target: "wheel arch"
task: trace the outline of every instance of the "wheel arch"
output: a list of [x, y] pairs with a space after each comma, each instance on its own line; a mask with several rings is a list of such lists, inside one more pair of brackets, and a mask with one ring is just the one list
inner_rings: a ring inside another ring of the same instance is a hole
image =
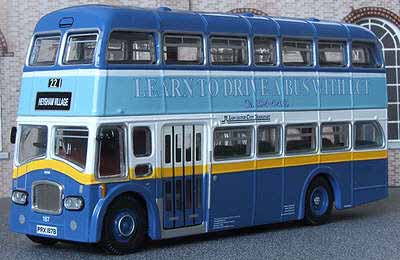
[[129, 183], [131, 184], [119, 185], [109, 190], [107, 193], [106, 197], [99, 200], [94, 209], [91, 218], [89, 234], [89, 242], [100, 242], [103, 228], [104, 217], [110, 205], [118, 198], [125, 195], [128, 196], [132, 196], [139, 200], [141, 204], [145, 207], [147, 218], [148, 229], [147, 233], [152, 239], [156, 239], [160, 238], [160, 221], [158, 208], [156, 204], [154, 196], [151, 195], [149, 191], [140, 185]]
[[338, 180], [333, 171], [330, 167], [319, 167], [312, 171], [308, 176], [303, 185], [302, 190], [300, 196], [299, 206], [298, 219], [303, 219], [305, 212], [305, 199], [307, 192], [308, 187], [315, 178], [320, 177], [325, 178], [328, 182], [332, 190], [335, 208], [339, 209], [343, 209], [342, 196], [342, 188]]

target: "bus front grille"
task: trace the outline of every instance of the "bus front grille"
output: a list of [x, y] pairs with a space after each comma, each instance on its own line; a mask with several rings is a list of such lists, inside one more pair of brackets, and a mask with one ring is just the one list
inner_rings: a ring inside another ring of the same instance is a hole
[[61, 214], [62, 205], [61, 200], [62, 202], [62, 193], [63, 191], [62, 186], [54, 182], [48, 181], [38, 181], [33, 183], [32, 188], [32, 209], [37, 212], [51, 214]]

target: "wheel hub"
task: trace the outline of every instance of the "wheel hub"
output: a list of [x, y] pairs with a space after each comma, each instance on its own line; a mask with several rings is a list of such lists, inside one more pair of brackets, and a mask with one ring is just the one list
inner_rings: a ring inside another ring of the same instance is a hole
[[135, 228], [135, 223], [134, 219], [131, 215], [127, 214], [121, 217], [118, 222], [118, 230], [121, 235], [125, 237], [127, 237], [131, 235], [134, 232]]
[[318, 186], [312, 191], [310, 199], [311, 207], [312, 212], [317, 216], [322, 216], [327, 211], [329, 204], [329, 199], [327, 190], [323, 187], [322, 186]]

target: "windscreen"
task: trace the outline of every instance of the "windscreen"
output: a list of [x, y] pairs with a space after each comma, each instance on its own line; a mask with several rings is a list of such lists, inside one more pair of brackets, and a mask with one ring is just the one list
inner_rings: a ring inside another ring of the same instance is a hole
[[47, 144], [47, 139], [48, 131], [46, 126], [32, 125], [21, 125], [21, 130], [18, 153], [18, 160], [20, 164], [39, 158], [46, 156]]

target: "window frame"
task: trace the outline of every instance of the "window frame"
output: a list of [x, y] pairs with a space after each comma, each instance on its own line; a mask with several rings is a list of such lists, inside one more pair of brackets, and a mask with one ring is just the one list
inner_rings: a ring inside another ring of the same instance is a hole
[[[343, 121], [336, 121], [334, 122], [321, 122], [320, 126], [319, 127], [319, 134], [320, 152], [323, 153], [330, 153], [335, 152], [350, 151], [352, 148], [352, 142], [353, 144], [352, 135], [352, 126], [351, 122]], [[347, 125], [348, 129], [347, 134], [348, 132], [348, 140], [347, 147], [342, 148], [328, 149], [323, 149], [323, 135], [322, 131], [324, 126], [326, 126], [327, 125], [333, 126], [338, 125]]]
[[[379, 56], [381, 55], [376, 52], [378, 49], [375, 42], [374, 41], [364, 40], [358, 40], [356, 39], [351, 41], [350, 49], [349, 54], [350, 52], [350, 64], [353, 69], [359, 69], [363, 70], [373, 69], [377, 69], [382, 68], [383, 64]], [[365, 66], [365, 65], [360, 66], [354, 65], [353, 60], [353, 46], [355, 43], [358, 44], [363, 44], [368, 45], [374, 47], [372, 48], [373, 50], [375, 55], [372, 55], [371, 58], [373, 61], [373, 63], [374, 64]]]
[[[158, 32], [151, 30], [139, 30], [141, 29], [135, 30], [121, 28], [117, 28], [119, 29], [114, 29], [108, 34], [107, 43], [105, 46], [106, 50], [105, 51], [106, 55], [105, 56], [105, 63], [109, 66], [151, 66], [159, 64], [159, 60], [158, 56], [159, 56], [157, 45], [157, 41], [159, 38]], [[112, 33], [113, 33], [115, 32], [124, 33], [122, 32], [131, 33], [146, 33], [151, 34], [153, 38], [154, 56], [154, 60], [150, 63], [123, 63], [111, 62], [111, 64], [108, 60], [108, 48]]]
[[[352, 145], [353, 143], [353, 148], [355, 151], [372, 150], [378, 150], [386, 148], [386, 142], [385, 133], [380, 123], [376, 120], [356, 120], [358, 121], [354, 121], [352, 125], [353, 133], [353, 140]], [[381, 136], [381, 139], [382, 143], [380, 146], [368, 147], [357, 147], [356, 142], [357, 133], [356, 124], [359, 123], [371, 123], [376, 126], [376, 128]]]
[[[225, 34], [214, 33], [216, 34], [210, 34], [208, 37], [207, 53], [208, 57], [208, 62], [209, 66], [217, 68], [224, 68], [235, 67], [233, 68], [242, 67], [249, 67], [253, 61], [252, 57], [251, 40], [250, 42], [251, 39], [248, 34], [233, 34], [229, 35], [224, 33]], [[212, 47], [212, 42], [213, 38], [221, 38], [229, 40], [230, 39], [244, 39], [246, 42], [246, 63], [238, 64], [213, 64], [212, 59], [212, 55], [211, 51]]]
[[[318, 65], [321, 69], [339, 69], [348, 68], [350, 63], [350, 60], [348, 56], [349, 47], [349, 43], [346, 39], [338, 38], [318, 38], [316, 42], [316, 51], [317, 55], [315, 59]], [[343, 57], [344, 64], [339, 66], [340, 65], [331, 66], [333, 65], [321, 65], [320, 58], [320, 48], [319, 44], [322, 43], [328, 43], [326, 42], [333, 43], [339, 43], [343, 44], [344, 48]]]
[[[104, 181], [123, 180], [129, 178], [129, 169], [130, 165], [129, 165], [128, 136], [129, 133], [127, 124], [123, 123], [105, 123], [97, 126], [96, 132], [95, 153], [95, 163], [94, 167], [95, 171], [94, 177], [95, 175], [96, 180], [100, 181]], [[102, 128], [111, 128], [114, 127], [120, 127], [123, 129], [124, 137], [123, 143], [124, 147], [123, 146], [124, 158], [124, 172], [118, 175], [106, 176], [100, 176], [99, 171], [100, 166], [99, 163], [100, 155], [99, 151], [100, 145], [99, 139], [98, 141], [97, 138]]]
[[[63, 51], [64, 42], [64, 38], [61, 32], [62, 31], [50, 31], [52, 32], [38, 33], [34, 34], [31, 40], [29, 47], [28, 55], [26, 56], [25, 65], [31, 67], [52, 67], [57, 66], [60, 55]], [[49, 38], [58, 37], [56, 36], [60, 37], [60, 38], [57, 51], [55, 60], [53, 64], [49, 65], [32, 65], [30, 59], [31, 61], [31, 55], [32, 55], [36, 40], [41, 37]]]
[[[283, 125], [277, 124], [267, 125], [269, 124], [261, 124], [263, 125], [259, 125], [256, 127], [255, 140], [255, 151], [257, 158], [267, 158], [280, 157], [283, 153]], [[263, 127], [267, 128], [271, 128], [276, 127], [278, 130], [279, 135], [278, 138], [278, 146], [279, 150], [277, 153], [263, 154], [263, 155], [259, 153], [258, 138], [259, 129]]]
[[[64, 162], [68, 164], [82, 172], [85, 170], [89, 163], [89, 159], [90, 135], [90, 128], [86, 125], [53, 125], [51, 130], [51, 134], [52, 138], [49, 142], [49, 147], [50, 145], [51, 149], [49, 149], [51, 158]], [[86, 165], [83, 168], [79, 165], [65, 159], [57, 155], [56, 154], [55, 150], [56, 140], [56, 133], [57, 129], [62, 128], [79, 128], [77, 127], [86, 128], [88, 132], [87, 141], [86, 161]]]
[[[295, 37], [287, 36], [283, 36], [280, 40], [280, 49], [281, 65], [285, 68], [314, 68], [317, 63], [316, 62], [316, 53], [315, 55], [316, 44], [315, 40], [312, 38]], [[300, 65], [302, 66], [296, 65], [289, 65], [285, 64], [284, 59], [284, 44], [286, 40], [293, 41], [297, 41], [310, 42], [310, 53], [311, 55], [310, 60], [310, 64], [308, 65]]]
[[[252, 64], [256, 67], [262, 68], [267, 67], [277, 67], [279, 63], [279, 40], [276, 36], [270, 35], [255, 34], [251, 39], [251, 50], [252, 54], [251, 59]], [[274, 45], [274, 63], [272, 64], [257, 64], [255, 61], [255, 50], [256, 50], [254, 42], [255, 42], [255, 38], [265, 38], [273, 40], [274, 42], [273, 47]]]
[[[255, 127], [252, 125], [236, 125], [234, 126], [218, 126], [212, 129], [212, 157], [213, 161], [217, 162], [230, 161], [238, 161], [251, 159], [253, 158], [255, 153], [254, 150], [254, 145]], [[250, 154], [247, 156], [234, 157], [218, 158], [215, 157], [215, 151], [214, 153], [215, 145], [215, 134], [217, 130], [222, 129], [231, 129], [229, 128], [234, 128], [239, 129], [237, 128], [242, 128], [250, 129], [250, 134], [251, 132], [250, 139]]]
[[[284, 146], [283, 148], [285, 156], [295, 156], [303, 154], [305, 155], [318, 153], [319, 147], [319, 140], [318, 135], [319, 131], [319, 127], [317, 123], [313, 122], [314, 123], [290, 123], [285, 125], [284, 130]], [[303, 126], [311, 126], [307, 128], [313, 127], [314, 129], [315, 146], [314, 149], [310, 150], [299, 150], [291, 152], [291, 151], [287, 152], [287, 134], [288, 128], [293, 127], [302, 127], [306, 128]]]
[[[62, 51], [59, 56], [59, 64], [63, 66], [92, 66], [98, 62], [98, 51], [100, 47], [101, 43], [99, 41], [100, 36], [100, 32], [97, 30], [88, 30], [83, 31], [77, 30], [78, 31], [72, 30], [67, 33], [64, 37], [63, 43], [61, 47]], [[91, 63], [66, 63], [65, 60], [65, 55], [67, 54], [67, 50], [70, 38], [76, 36], [89, 36], [91, 35], [96, 35], [96, 45], [94, 50], [93, 59]]]
[[[165, 66], [171, 67], [175, 66], [179, 67], [184, 66], [182, 67], [193, 66], [204, 66], [206, 63], [207, 58], [206, 51], [205, 52], [207, 44], [206, 46], [204, 39], [207, 37], [202, 33], [198, 32], [182, 32], [170, 31], [166, 31], [161, 34], [160, 40], [161, 39], [163, 40], [159, 42], [160, 48], [159, 50], [160, 54], [160, 59]], [[200, 46], [201, 54], [201, 61], [198, 63], [167, 63], [165, 58], [164, 56], [165, 52], [163, 48], [167, 46], [165, 40], [167, 36], [178, 36], [183, 37], [187, 36], [195, 38], [198, 37], [200, 38], [201, 48]]]

